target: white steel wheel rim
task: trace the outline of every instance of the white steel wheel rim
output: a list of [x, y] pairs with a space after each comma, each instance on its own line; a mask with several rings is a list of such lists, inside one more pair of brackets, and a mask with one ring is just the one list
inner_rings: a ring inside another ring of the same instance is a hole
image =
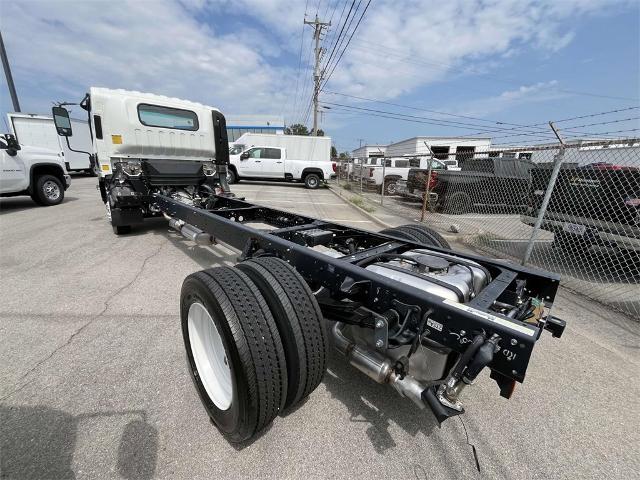
[[316, 186], [317, 182], [316, 178], [314, 177], [310, 177], [308, 180], [308, 184], [311, 186]]
[[231, 406], [233, 393], [232, 379], [226, 353], [221, 336], [211, 316], [205, 307], [200, 302], [195, 302], [190, 307], [188, 313], [188, 327], [190, 347], [198, 372], [201, 381], [208, 395], [217, 408], [221, 410], [226, 410]]

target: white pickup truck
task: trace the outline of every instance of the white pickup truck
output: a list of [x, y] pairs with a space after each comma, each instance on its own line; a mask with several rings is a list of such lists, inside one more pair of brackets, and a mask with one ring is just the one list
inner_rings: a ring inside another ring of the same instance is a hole
[[407, 180], [410, 168], [428, 168], [431, 161], [431, 169], [447, 169], [446, 165], [440, 160], [431, 158], [426, 156], [408, 158], [404, 157], [380, 158], [378, 165], [365, 167], [364, 175], [367, 186], [381, 190], [384, 176], [384, 185], [385, 195], [395, 195], [398, 180]]
[[227, 178], [228, 183], [234, 183], [240, 180], [272, 180], [299, 181], [303, 182], [307, 188], [314, 189], [336, 175], [337, 164], [330, 160], [331, 139], [327, 137], [295, 136], [288, 135], [245, 134], [236, 141], [230, 148], [230, 164], [228, 169]]
[[57, 205], [63, 201], [65, 191], [70, 185], [70, 177], [67, 172], [62, 154], [53, 150], [38, 147], [21, 146], [12, 134], [0, 135], [0, 197], [29, 195], [38, 204], [44, 206]]
[[228, 170], [228, 182], [233, 183], [241, 179], [261, 179], [295, 181], [302, 181], [307, 188], [313, 189], [317, 188], [324, 182], [335, 175], [336, 169], [336, 162], [310, 162], [303, 160], [295, 160], [287, 159], [287, 149], [280, 147], [266, 147], [259, 146], [250, 148], [239, 156], [239, 160], [231, 163], [235, 167]]

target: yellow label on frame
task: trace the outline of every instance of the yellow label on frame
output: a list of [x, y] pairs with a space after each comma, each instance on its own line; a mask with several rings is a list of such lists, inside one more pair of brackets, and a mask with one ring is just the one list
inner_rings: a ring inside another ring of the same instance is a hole
[[122, 136], [120, 135], [111, 135], [113, 145], [114, 144], [122, 144]]

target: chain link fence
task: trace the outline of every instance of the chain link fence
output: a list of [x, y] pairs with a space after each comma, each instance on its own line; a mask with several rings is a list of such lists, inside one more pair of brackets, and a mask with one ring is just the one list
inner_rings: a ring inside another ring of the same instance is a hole
[[349, 159], [340, 162], [336, 183], [353, 194], [351, 200], [364, 208], [383, 208], [405, 219], [422, 221], [442, 233], [455, 235], [462, 242], [489, 255], [559, 273], [565, 286], [640, 319], [640, 138], [621, 141], [589, 142], [483, 151], [388, 158]]

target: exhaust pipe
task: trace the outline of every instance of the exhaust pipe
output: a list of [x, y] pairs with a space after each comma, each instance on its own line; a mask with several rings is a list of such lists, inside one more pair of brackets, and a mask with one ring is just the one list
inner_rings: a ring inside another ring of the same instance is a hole
[[390, 359], [385, 357], [381, 354], [358, 345], [343, 335], [342, 329], [345, 325], [337, 321], [332, 330], [333, 336], [337, 350], [349, 360], [350, 364], [368, 376], [375, 381], [382, 384], [391, 384], [399, 394], [410, 399], [421, 409], [425, 409], [425, 404], [423, 400], [422, 395], [426, 387], [414, 378], [408, 375], [402, 378], [394, 372], [393, 365]]
[[185, 223], [184, 221], [169, 217], [169, 226], [179, 232], [186, 238], [201, 246], [207, 246], [215, 243], [213, 236], [203, 231], [192, 225]]

